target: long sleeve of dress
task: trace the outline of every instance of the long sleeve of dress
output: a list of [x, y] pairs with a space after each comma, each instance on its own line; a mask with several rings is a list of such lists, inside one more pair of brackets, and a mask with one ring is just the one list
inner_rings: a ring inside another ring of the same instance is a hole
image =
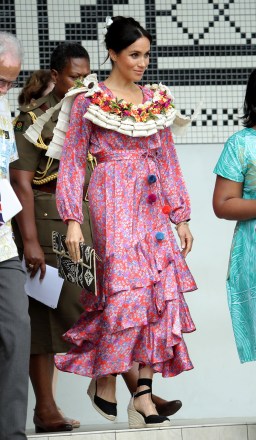
[[168, 128], [164, 130], [161, 130], [160, 134], [161, 138], [161, 152], [159, 155], [161, 181], [162, 189], [167, 203], [171, 208], [170, 219], [175, 225], [182, 221], [189, 220], [191, 211], [190, 208], [190, 201], [181, 170], [174, 143], [171, 131]]
[[65, 223], [68, 220], [74, 220], [81, 224], [83, 221], [82, 207], [83, 193], [83, 188], [85, 179], [86, 167], [86, 159], [89, 146], [91, 131], [91, 122], [82, 117], [86, 111], [89, 102], [81, 93], [75, 100], [72, 108], [70, 122], [67, 134], [65, 140], [59, 169], [56, 194], [57, 206], [60, 216]]

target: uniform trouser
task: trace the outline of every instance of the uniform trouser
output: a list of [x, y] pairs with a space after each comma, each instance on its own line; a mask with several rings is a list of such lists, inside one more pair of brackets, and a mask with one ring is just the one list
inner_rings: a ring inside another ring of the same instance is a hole
[[28, 299], [24, 291], [25, 274], [21, 267], [20, 259], [16, 257], [0, 263], [0, 436], [1, 440], [22, 440], [26, 439], [25, 430], [27, 410], [29, 367], [30, 345], [30, 322], [28, 312]]

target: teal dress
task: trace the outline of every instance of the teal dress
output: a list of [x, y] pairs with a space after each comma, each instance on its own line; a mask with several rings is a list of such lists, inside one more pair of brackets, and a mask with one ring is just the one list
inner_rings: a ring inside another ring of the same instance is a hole
[[[231, 249], [227, 279], [226, 283], [227, 287], [228, 301], [237, 348], [240, 359], [242, 363], [256, 360], [256, 215], [254, 219], [243, 221], [238, 221], [235, 228]], [[243, 183], [243, 199], [256, 199], [256, 130], [249, 128], [245, 128], [231, 136], [227, 141], [220, 157], [214, 170], [215, 173], [227, 179], [234, 181]]]

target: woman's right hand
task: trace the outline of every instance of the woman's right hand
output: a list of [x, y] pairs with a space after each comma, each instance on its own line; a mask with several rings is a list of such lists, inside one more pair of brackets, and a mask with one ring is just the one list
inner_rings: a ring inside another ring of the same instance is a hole
[[70, 255], [72, 260], [74, 263], [78, 263], [81, 258], [80, 251], [79, 242], [84, 242], [84, 238], [82, 233], [80, 224], [77, 222], [73, 220], [69, 220], [66, 239], [66, 244]]

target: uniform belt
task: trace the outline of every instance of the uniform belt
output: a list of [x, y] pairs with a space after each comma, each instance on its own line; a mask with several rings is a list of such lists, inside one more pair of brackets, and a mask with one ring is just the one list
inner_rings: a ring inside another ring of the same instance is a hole
[[56, 190], [57, 179], [50, 181], [47, 183], [39, 185], [32, 184], [32, 187], [33, 189], [48, 193], [55, 194]]
[[[39, 185], [32, 184], [32, 188], [35, 190], [37, 190], [48, 193], [54, 194], [56, 193], [56, 189], [57, 181], [56, 179], [47, 183]], [[85, 198], [88, 189], [88, 185], [84, 185], [83, 192], [83, 197]]]

